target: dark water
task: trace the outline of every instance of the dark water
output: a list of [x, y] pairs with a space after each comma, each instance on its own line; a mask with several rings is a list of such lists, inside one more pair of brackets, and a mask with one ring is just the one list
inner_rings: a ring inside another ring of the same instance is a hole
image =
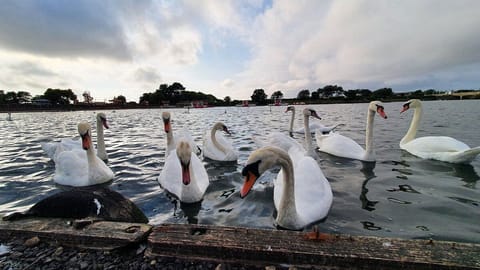
[[[410, 111], [400, 115], [401, 103], [385, 103], [388, 119], [375, 118], [374, 138], [377, 160], [375, 166], [319, 153], [317, 160], [331, 184], [334, 196], [333, 205], [327, 218], [317, 223], [320, 230], [326, 232], [408, 238], [420, 238], [480, 243], [480, 188], [477, 184], [479, 179], [480, 157], [467, 166], [420, 159], [400, 150], [398, 144], [408, 128], [412, 115]], [[161, 120], [161, 110], [131, 110], [105, 111], [110, 122], [110, 129], [104, 132], [110, 166], [116, 175], [111, 187], [136, 203], [150, 219], [150, 224], [171, 223], [195, 223], [266, 228], [274, 229], [273, 180], [276, 170], [264, 175], [245, 199], [240, 199], [239, 190], [243, 182], [240, 172], [250, 153], [256, 147], [251, 139], [251, 135], [265, 135], [272, 131], [286, 131], [291, 114], [284, 114], [285, 107], [255, 107], [245, 108], [229, 107], [201, 109], [171, 109], [174, 131], [187, 126], [200, 146], [204, 132], [217, 121], [223, 121], [233, 133], [230, 138], [239, 151], [238, 163], [221, 163], [203, 160], [210, 178], [210, 184], [203, 202], [191, 205], [183, 205], [175, 202], [159, 186], [156, 179], [163, 165], [166, 141]], [[54, 165], [43, 153], [39, 143], [66, 137], [78, 137], [76, 126], [78, 122], [87, 120], [94, 124], [95, 112], [17, 113], [12, 115], [13, 121], [6, 121], [7, 114], [0, 115], [0, 215], [26, 209], [39, 200], [61, 190], [53, 183]], [[418, 135], [442, 135], [454, 137], [473, 147], [479, 145], [480, 101], [424, 101], [424, 115]], [[367, 104], [313, 105], [326, 125], [345, 123], [339, 131], [364, 145]], [[295, 128], [302, 125], [301, 106], [297, 106]], [[302, 136], [295, 136], [301, 142]]]

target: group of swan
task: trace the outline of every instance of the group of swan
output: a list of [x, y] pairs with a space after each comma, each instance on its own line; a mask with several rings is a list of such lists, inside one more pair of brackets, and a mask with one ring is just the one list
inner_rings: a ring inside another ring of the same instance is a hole
[[107, 182], [113, 179], [114, 175], [113, 171], [94, 153], [91, 132], [91, 126], [86, 122], [82, 122], [78, 124], [78, 132], [81, 137], [82, 149], [74, 148], [70, 150], [66, 150], [61, 152], [56, 155], [54, 181], [59, 184], [78, 187], [81, 186], [86, 186], [99, 184]]
[[[181, 202], [192, 203], [202, 200], [204, 194], [209, 184], [209, 177], [203, 164], [196, 154], [195, 150], [199, 149], [190, 135], [187, 130], [184, 129], [179, 136], [174, 137], [171, 125], [171, 116], [169, 112], [163, 112], [162, 117], [164, 124], [164, 128], [167, 135], [167, 142], [166, 159], [162, 170], [157, 180], [162, 188], [175, 195]], [[223, 131], [228, 134], [230, 133], [227, 127], [223, 123], [219, 122], [212, 127], [211, 131], [207, 131], [204, 138], [203, 151], [204, 157], [218, 161], [236, 161], [238, 156], [231, 143], [221, 134], [216, 131]]]
[[[307, 108], [303, 110], [304, 120], [305, 148], [294, 139], [282, 133], [272, 133], [266, 141], [254, 140], [260, 148], [251, 153], [242, 172], [245, 180], [240, 192], [242, 198], [247, 195], [260, 175], [274, 166], [280, 166], [281, 170], [274, 181], [274, 203], [277, 211], [276, 224], [281, 227], [294, 230], [301, 229], [311, 223], [322, 219], [327, 215], [333, 200], [331, 187], [318, 164], [310, 155], [312, 148], [311, 128], [316, 128], [315, 135], [319, 151], [345, 158], [371, 162], [376, 160], [373, 149], [373, 126], [375, 114], [387, 119], [382, 102], [373, 100], [368, 106], [365, 142], [365, 149], [352, 139], [332, 131], [335, 127], [312, 127], [309, 123], [309, 117], [320, 118], [314, 109]], [[81, 149], [78, 142], [65, 139], [59, 143], [41, 145], [47, 153], [56, 163], [54, 181], [62, 185], [81, 186], [103, 183], [113, 179], [114, 174], [100, 158], [106, 160], [105, 145], [103, 139], [103, 125], [107, 128], [105, 115], [99, 114], [97, 121], [98, 142], [97, 157], [93, 149], [90, 124], [83, 122], [78, 125], [78, 131], [81, 137]], [[185, 129], [174, 137], [169, 112], [163, 112], [162, 117], [167, 140], [165, 164], [157, 180], [164, 189], [178, 197], [180, 201], [188, 203], [201, 201], [209, 183], [209, 179], [205, 168], [198, 156], [199, 148]], [[480, 147], [471, 148], [464, 143], [450, 137], [440, 136], [431, 136], [415, 138], [422, 112], [421, 102], [414, 98], [403, 105], [402, 113], [411, 108], [415, 111], [410, 127], [400, 143], [400, 148], [424, 159], [433, 159], [454, 163], [469, 163], [480, 153]], [[205, 133], [203, 144], [203, 156], [216, 161], [236, 161], [238, 156], [233, 146], [218, 130], [230, 134], [229, 129], [221, 121]], [[292, 111], [291, 132], [293, 127], [294, 107], [289, 107], [286, 111]]]
[[[63, 138], [60, 142], [56, 142], [42, 143], [41, 146], [46, 155], [54, 161], [57, 159], [58, 154], [64, 151], [70, 151], [74, 149], [82, 149], [82, 144], [80, 140], [74, 140], [70, 138]], [[106, 162], [108, 158], [105, 146], [104, 137], [104, 128], [108, 129], [109, 128], [106, 115], [102, 112], [96, 114], [97, 147], [96, 151], [99, 158]]]
[[[325, 126], [319, 123], [310, 123], [308, 126], [311, 133], [318, 132], [325, 134], [329, 133], [335, 129], [339, 126], [343, 125], [344, 124], [339, 124], [332, 126]], [[295, 107], [293, 106], [288, 106], [286, 109], [285, 113], [291, 111], [292, 113], [290, 121], [289, 130], [290, 136], [294, 133], [303, 134], [305, 133], [305, 127], [303, 127], [293, 130], [294, 121], [295, 117]]]
[[75, 140], [68, 138], [61, 139], [61, 142], [53, 142], [41, 144], [43, 151], [55, 162], [55, 174], [53, 179], [56, 184], [78, 187], [101, 184], [112, 180], [114, 176], [113, 172], [105, 163], [108, 159], [105, 147], [104, 136], [104, 132], [103, 128], [108, 128], [106, 114], [102, 112], [97, 114], [96, 118], [97, 144], [97, 149], [96, 154], [93, 145], [90, 124], [83, 122], [79, 123], [77, 127], [81, 140]]

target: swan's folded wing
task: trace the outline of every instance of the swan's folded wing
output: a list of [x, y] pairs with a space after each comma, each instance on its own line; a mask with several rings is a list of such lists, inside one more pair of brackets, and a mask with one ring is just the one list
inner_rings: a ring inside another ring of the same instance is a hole
[[176, 196], [180, 196], [181, 194], [182, 176], [181, 171], [182, 171], [181, 167], [176, 151], [172, 151], [166, 159], [164, 166], [157, 180], [161, 186], [163, 188], [176, 195]]

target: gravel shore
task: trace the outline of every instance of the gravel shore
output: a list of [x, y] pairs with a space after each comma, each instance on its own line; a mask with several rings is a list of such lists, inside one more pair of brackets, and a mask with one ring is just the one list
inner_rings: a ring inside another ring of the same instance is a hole
[[218, 262], [159, 257], [149, 257], [145, 256], [146, 244], [107, 251], [86, 249], [62, 246], [44, 242], [37, 238], [31, 238], [29, 239], [12, 239], [8, 241], [0, 241], [1, 244], [9, 247], [9, 252], [0, 256], [0, 270], [35, 269], [79, 269], [83, 270], [98, 269], [134, 269], [138, 270], [155, 269], [183, 270], [198, 269], [232, 270], [251, 269], [298, 269], [293, 267], [244, 265]]

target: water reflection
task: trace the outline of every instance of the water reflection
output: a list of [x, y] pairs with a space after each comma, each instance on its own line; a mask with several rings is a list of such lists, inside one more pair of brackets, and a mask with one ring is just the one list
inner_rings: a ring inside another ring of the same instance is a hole
[[373, 201], [368, 199], [367, 196], [368, 191], [367, 185], [370, 180], [376, 177], [374, 171], [375, 165], [376, 167], [376, 162], [363, 162], [362, 160], [362, 167], [361, 171], [364, 175], [365, 179], [362, 184], [361, 189], [361, 193], [359, 198], [362, 204], [362, 209], [364, 209], [368, 211], [374, 211], [375, 209], [375, 205], [379, 202], [377, 201]]

